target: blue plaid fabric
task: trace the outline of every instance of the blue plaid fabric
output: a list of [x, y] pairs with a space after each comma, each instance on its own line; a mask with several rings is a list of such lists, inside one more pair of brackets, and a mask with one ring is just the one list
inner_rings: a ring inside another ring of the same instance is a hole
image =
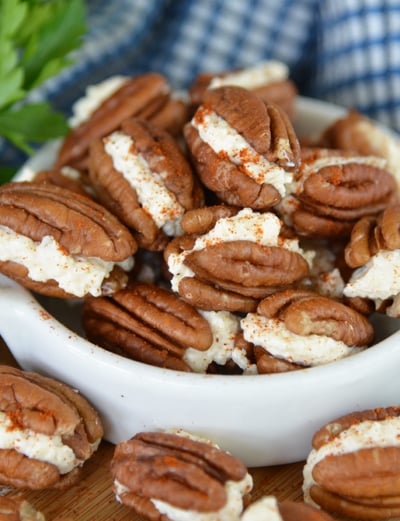
[[[134, 75], [155, 69], [166, 75], [174, 88], [186, 88], [198, 73], [205, 71], [216, 72], [235, 67], [246, 67], [266, 59], [275, 59], [285, 62], [302, 95], [323, 99], [348, 107], [353, 107], [400, 132], [400, 0], [206, 0], [87, 0], [89, 30], [83, 47], [79, 50], [75, 64], [34, 92], [34, 99], [48, 99], [57, 108], [69, 115], [71, 104], [84, 93], [85, 87], [114, 74]], [[22, 159], [15, 150], [2, 144], [2, 162], [14, 163]]]

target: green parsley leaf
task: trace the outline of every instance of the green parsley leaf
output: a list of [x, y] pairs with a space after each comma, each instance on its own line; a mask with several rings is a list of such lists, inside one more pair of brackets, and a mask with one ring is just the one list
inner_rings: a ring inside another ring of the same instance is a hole
[[16, 169], [12, 167], [2, 166], [0, 166], [0, 184], [3, 184], [7, 182], [12, 179], [12, 178], [16, 173]]
[[15, 135], [32, 142], [41, 142], [64, 135], [68, 129], [68, 127], [63, 116], [56, 112], [52, 111], [47, 103], [32, 103], [16, 109], [11, 109], [0, 113], [0, 134], [5, 136], [15, 143]]
[[86, 28], [84, 0], [0, 0], [0, 136], [29, 154], [33, 149], [32, 144], [41, 142], [64, 135], [68, 129], [65, 116], [52, 110], [48, 103], [32, 103], [27, 96], [37, 87], [51, 77], [56, 75], [64, 68], [72, 63], [72, 52], [81, 45]]
[[[30, 35], [26, 42], [25, 52], [22, 62], [25, 72], [25, 88], [30, 89], [40, 84], [49, 77], [56, 74], [71, 62], [67, 55], [80, 45], [82, 35], [85, 31], [85, 25], [84, 21], [85, 15], [84, 6], [80, 0], [71, 0], [67, 1], [55, 1], [47, 4], [48, 18], [41, 21], [40, 30]], [[29, 16], [35, 19], [43, 8], [42, 4], [31, 7]]]

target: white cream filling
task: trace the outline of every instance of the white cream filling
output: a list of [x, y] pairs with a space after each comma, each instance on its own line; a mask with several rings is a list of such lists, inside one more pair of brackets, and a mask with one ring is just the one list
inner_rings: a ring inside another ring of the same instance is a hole
[[294, 333], [288, 330], [283, 322], [276, 318], [269, 318], [253, 313], [248, 313], [241, 321], [244, 339], [256, 345], [262, 347], [272, 355], [290, 362], [306, 366], [316, 366], [332, 362], [361, 351], [362, 347], [350, 347], [340, 341], [335, 340], [329, 336], [312, 334], [304, 336]]
[[376, 447], [381, 447], [400, 446], [400, 440], [399, 434], [400, 430], [400, 417], [392, 417], [381, 421], [374, 421], [368, 420], [351, 426], [318, 449], [312, 449], [310, 452], [303, 470], [303, 488], [304, 500], [308, 503], [314, 504], [309, 494], [309, 490], [315, 482], [312, 476], [313, 469], [318, 462], [327, 457], [349, 453], [364, 449]]
[[104, 101], [118, 90], [129, 78], [125, 76], [116, 75], [108, 78], [97, 84], [88, 86], [85, 91], [85, 95], [77, 100], [72, 107], [72, 115], [68, 122], [71, 127], [76, 127], [90, 118], [95, 111]]
[[147, 162], [141, 154], [135, 152], [135, 147], [134, 142], [130, 136], [119, 131], [117, 131], [103, 139], [105, 146], [105, 150], [112, 160], [114, 166], [124, 177], [135, 190], [140, 204], [151, 216], [155, 222], [158, 228], [162, 229], [167, 235], [172, 236], [181, 234], [180, 222], [181, 218], [185, 211], [176, 198], [174, 194], [167, 189], [163, 181], [163, 174], [155, 174], [149, 167]]
[[221, 86], [232, 85], [250, 89], [259, 87], [274, 82], [286, 80], [288, 78], [289, 70], [287, 65], [282, 62], [272, 60], [268, 60], [251, 67], [246, 68], [221, 76], [217, 76], [212, 79], [208, 87], [211, 89], [221, 87]]
[[[211, 147], [216, 154], [222, 154], [230, 160], [234, 164], [239, 166], [242, 171], [260, 185], [265, 183], [273, 185], [283, 198], [287, 193], [287, 185], [293, 181], [293, 174], [262, 156], [233, 128], [222, 118], [214, 112], [199, 108], [192, 120], [191, 123], [197, 130], [201, 139]], [[281, 138], [279, 144], [279, 157], [283, 159], [287, 160], [287, 150], [289, 147], [289, 143], [287, 139]]]
[[61, 474], [66, 474], [84, 462], [76, 457], [74, 451], [68, 446], [63, 443], [60, 435], [54, 435], [50, 436], [35, 432], [29, 429], [18, 429], [5, 412], [0, 412], [0, 449], [13, 449], [27, 457], [45, 462], [55, 465]]
[[185, 352], [183, 359], [191, 368], [194, 372], [201, 373], [205, 373], [211, 362], [215, 362], [220, 365], [225, 365], [232, 357], [234, 346], [235, 335], [239, 330], [239, 318], [228, 311], [208, 311], [198, 310], [201, 315], [209, 322], [213, 335], [213, 341], [210, 347], [204, 351], [197, 350], [189, 347]]
[[[57, 243], [53, 237], [45, 236], [39, 243], [4, 226], [0, 226], [0, 261], [11, 261], [22, 265], [28, 270], [29, 278], [34, 281], [45, 282], [54, 279], [63, 290], [78, 297], [82, 297], [87, 294], [100, 297], [102, 283], [109, 275], [115, 265], [113, 262], [107, 262], [97, 258], [88, 258], [69, 255], [64, 248]], [[132, 265], [133, 258], [130, 257], [125, 265], [127, 267]]]
[[344, 289], [344, 295], [348, 297], [366, 297], [375, 300], [382, 300], [394, 297], [400, 292], [400, 250], [381, 250], [374, 255], [365, 265], [355, 270]]
[[253, 503], [247, 507], [241, 517], [241, 521], [284, 521], [280, 513], [277, 499], [273, 496], [263, 496], [258, 500]]
[[218, 243], [230, 241], [244, 240], [249, 241], [265, 246], [279, 246], [298, 253], [304, 257], [311, 266], [315, 252], [312, 251], [304, 252], [299, 246], [297, 239], [284, 239], [279, 237], [282, 222], [275, 214], [269, 212], [263, 213], [254, 212], [248, 208], [244, 208], [234, 216], [219, 219], [214, 227], [207, 233], [197, 238], [192, 250], [184, 251], [178, 254], [171, 254], [168, 259], [168, 267], [170, 272], [173, 276], [171, 280], [172, 289], [177, 292], [181, 280], [185, 277], [194, 277], [193, 271], [184, 264], [185, 257], [192, 251], [197, 251]]

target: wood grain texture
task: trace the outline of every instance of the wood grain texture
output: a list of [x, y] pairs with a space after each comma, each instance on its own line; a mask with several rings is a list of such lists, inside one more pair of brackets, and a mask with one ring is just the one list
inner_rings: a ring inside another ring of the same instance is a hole
[[[143, 521], [143, 519], [116, 501], [112, 489], [112, 480], [109, 468], [114, 449], [113, 445], [107, 442], [102, 442], [97, 452], [83, 467], [82, 479], [79, 484], [66, 491], [42, 491], [24, 492], [24, 496], [35, 508], [43, 513], [48, 521], [73, 521]], [[301, 488], [303, 463], [259, 468], [250, 470], [254, 480], [254, 486], [251, 497], [251, 501], [255, 500], [264, 495], [275, 495], [278, 500], [288, 499], [301, 500], [302, 496]], [[16, 365], [15, 361], [0, 336], [0, 364]], [[2, 488], [0, 494], [15, 495], [18, 491]]]

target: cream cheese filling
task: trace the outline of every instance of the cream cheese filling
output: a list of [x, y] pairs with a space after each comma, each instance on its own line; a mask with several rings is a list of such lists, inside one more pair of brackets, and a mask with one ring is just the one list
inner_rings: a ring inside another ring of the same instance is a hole
[[213, 335], [213, 341], [210, 347], [206, 350], [202, 351], [189, 347], [185, 352], [183, 359], [191, 368], [194, 372], [201, 373], [205, 373], [211, 362], [215, 362], [221, 365], [225, 365], [227, 361], [231, 359], [235, 343], [235, 336], [239, 329], [239, 318], [233, 314], [227, 311], [208, 311], [198, 310], [201, 315], [209, 322]]
[[310, 497], [309, 490], [315, 482], [312, 476], [313, 470], [316, 464], [326, 457], [344, 454], [375, 447], [381, 447], [400, 446], [400, 440], [399, 436], [400, 428], [400, 417], [392, 417], [381, 421], [375, 421], [367, 420], [351, 426], [343, 431], [337, 436], [317, 449], [312, 449], [310, 452], [303, 470], [303, 492], [305, 501], [312, 504], [315, 504]]
[[129, 77], [120, 75], [114, 75], [97, 84], [90, 85], [86, 88], [85, 95], [78, 99], [72, 106], [72, 115], [69, 120], [69, 124], [71, 127], [75, 127], [88, 120], [104, 101], [118, 90], [122, 85], [128, 81]]
[[280, 513], [277, 499], [273, 496], [264, 496], [250, 505], [249, 505], [241, 517], [241, 521], [284, 521]]
[[66, 474], [83, 463], [83, 460], [78, 459], [75, 455], [74, 451], [68, 446], [64, 444], [60, 435], [47, 435], [35, 432], [29, 429], [18, 429], [5, 412], [0, 412], [0, 449], [13, 449], [27, 457], [45, 462], [55, 465], [61, 474]]
[[[238, 167], [258, 184], [271, 184], [276, 188], [283, 198], [287, 193], [287, 185], [292, 182], [293, 175], [280, 166], [267, 160], [264, 156], [260, 155], [243, 137], [222, 118], [212, 111], [204, 110], [200, 107], [194, 116], [191, 123], [197, 130], [201, 139], [210, 146], [216, 154], [222, 154]], [[287, 155], [286, 151], [289, 146], [288, 140], [281, 137], [278, 148], [281, 152], [282, 159], [287, 159]]]
[[299, 335], [288, 330], [282, 321], [276, 318], [267, 318], [261, 315], [254, 313], [248, 313], [241, 321], [241, 325], [245, 340], [262, 347], [272, 355], [290, 362], [306, 366], [316, 366], [332, 362], [361, 351], [364, 348], [358, 347], [349, 347], [344, 343], [327, 336], [323, 335], [310, 334], [305, 336]]
[[167, 189], [163, 181], [163, 174], [157, 174], [150, 169], [147, 162], [141, 154], [135, 152], [134, 142], [130, 136], [120, 131], [115, 131], [110, 135], [103, 139], [106, 153], [111, 157], [115, 169], [118, 170], [135, 190], [140, 204], [151, 216], [155, 222], [158, 228], [163, 230], [167, 235], [172, 236], [181, 234], [180, 221], [185, 211], [183, 207], [178, 201], [174, 194]]
[[215, 76], [211, 81], [208, 88], [212, 89], [228, 85], [232, 85], [250, 89], [260, 87], [273, 82], [282, 81], [288, 79], [289, 71], [287, 65], [282, 62], [272, 60], [268, 60], [255, 65], [257, 66], [245, 68], [222, 76]]
[[348, 297], [366, 297], [374, 300], [391, 298], [397, 295], [400, 291], [400, 250], [381, 250], [374, 255], [365, 265], [355, 270], [344, 289], [344, 295]]
[[[17, 233], [7, 227], [0, 225], [0, 261], [11, 261], [24, 266], [28, 271], [30, 279], [39, 282], [44, 282], [54, 279], [63, 290], [78, 297], [82, 297], [87, 294], [100, 297], [102, 283], [109, 275], [115, 265], [115, 262], [107, 262], [98, 258], [74, 256], [67, 253], [65, 249], [51, 236], [46, 236], [38, 243], [25, 236]], [[132, 265], [133, 258], [129, 258], [127, 266]]]

